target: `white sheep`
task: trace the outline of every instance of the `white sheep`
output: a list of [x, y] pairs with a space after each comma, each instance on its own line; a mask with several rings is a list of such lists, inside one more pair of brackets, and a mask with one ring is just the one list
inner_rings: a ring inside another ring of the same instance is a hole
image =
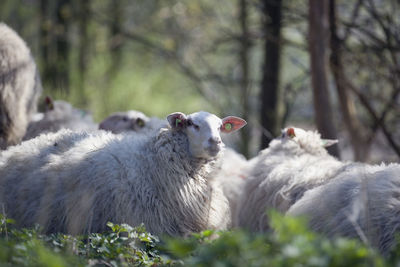
[[260, 152], [258, 156], [250, 160], [248, 174], [238, 206], [238, 215], [235, 221], [234, 225], [254, 231], [265, 231], [269, 229], [268, 220], [266, 212], [270, 209], [274, 209], [284, 213], [299, 199], [303, 196], [304, 192], [323, 183], [337, 175], [341, 170], [344, 164], [335, 158], [329, 155], [324, 147], [336, 143], [335, 140], [323, 140], [317, 132], [307, 131], [297, 128], [290, 127], [284, 130], [281, 137], [272, 140], [268, 148]]
[[218, 161], [217, 168], [211, 176], [215, 179], [216, 183], [220, 185], [222, 189], [224, 194], [228, 200], [231, 212], [232, 222], [235, 217], [236, 219], [238, 201], [244, 186], [247, 174], [248, 162], [244, 156], [238, 153], [234, 150], [230, 148], [226, 147]]
[[[223, 154], [218, 161], [216, 170], [211, 175], [222, 189], [225, 195], [228, 200], [231, 212], [232, 218], [234, 218], [236, 214], [237, 203], [243, 186], [246, 173], [247, 161], [245, 157], [231, 148], [225, 147], [223, 151]], [[134, 110], [123, 112], [118, 112], [114, 113], [102, 121], [99, 126], [99, 129], [110, 131], [116, 134], [122, 133], [137, 132], [142, 133], [159, 129], [166, 126], [167, 122], [156, 117], [152, 117], [150, 118], [141, 112]], [[223, 138], [227, 136], [222, 136]]]
[[4, 23], [0, 23], [0, 148], [3, 149], [10, 145], [14, 145], [19, 143], [24, 135], [31, 116], [36, 112], [37, 102], [42, 91], [42, 88], [38, 71], [29, 49], [21, 37]]
[[8, 217], [14, 218], [19, 226], [31, 226], [35, 223], [41, 224], [45, 232], [57, 232], [78, 233], [103, 231], [106, 227], [106, 222], [127, 223], [134, 226], [144, 222], [149, 231], [156, 234], [183, 235], [209, 228], [214, 229], [225, 229], [230, 222], [229, 206], [221, 190], [209, 176], [223, 146], [219, 132], [232, 132], [244, 126], [245, 121], [236, 117], [227, 117], [221, 120], [215, 115], [205, 112], [198, 112], [189, 115], [174, 113], [168, 116], [169, 128], [164, 128], [153, 134], [116, 135], [102, 131], [90, 133], [80, 133], [63, 130], [56, 133], [41, 135], [9, 149], [0, 154], [0, 200]]
[[308, 218], [311, 229], [325, 234], [330, 237], [337, 236], [341, 236], [359, 238], [369, 245], [379, 249], [382, 253], [387, 254], [394, 244], [396, 236], [400, 231], [400, 164], [378, 165], [370, 165], [358, 163], [354, 163], [349, 165], [338, 174], [336, 178], [327, 183], [310, 190], [306, 192], [302, 198], [291, 207], [287, 213], [289, 215], [302, 215]]
[[135, 131], [136, 132], [154, 131], [167, 126], [167, 120], [162, 120], [156, 117], [152, 117], [150, 118], [141, 112], [134, 110], [123, 112], [116, 112], [112, 114], [108, 117], [103, 120], [99, 125], [99, 129], [110, 131], [116, 134], [118, 133]]
[[[96, 130], [98, 126], [93, 120], [91, 114], [83, 110], [75, 108], [69, 103], [65, 101], [61, 100], [54, 101], [49, 97], [45, 97], [45, 112], [41, 114], [41, 113], [35, 115], [29, 124], [25, 135], [23, 140], [27, 140], [35, 137], [43, 133], [55, 132], [61, 129], [69, 129], [75, 131], [91, 131]], [[36, 120], [35, 117], [39, 117]]]

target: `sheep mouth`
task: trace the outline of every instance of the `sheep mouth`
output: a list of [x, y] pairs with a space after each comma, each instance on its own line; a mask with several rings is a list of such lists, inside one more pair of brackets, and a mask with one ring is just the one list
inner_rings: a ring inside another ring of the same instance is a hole
[[211, 147], [213, 148], [208, 148], [207, 151], [208, 154], [213, 157], [217, 155], [221, 150], [221, 148], [219, 147]]

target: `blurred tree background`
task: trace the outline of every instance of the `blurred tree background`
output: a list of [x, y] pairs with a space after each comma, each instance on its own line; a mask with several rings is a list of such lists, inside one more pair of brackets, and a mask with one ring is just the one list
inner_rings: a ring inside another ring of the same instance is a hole
[[39, 66], [46, 95], [69, 101], [78, 107], [91, 111], [98, 122], [114, 111], [139, 110], [150, 116], [164, 117], [171, 112], [180, 111], [189, 113], [199, 110], [207, 110], [220, 116], [237, 115], [248, 120], [248, 126], [227, 142], [248, 157], [253, 156], [279, 134], [281, 128], [290, 125], [319, 130], [324, 138], [339, 138], [341, 144], [329, 152], [344, 159], [375, 162], [400, 160], [400, 2], [396, 0], [202, 0], [195, 1], [183, 0], [93, 0], [2, 0], [0, 4], [0, 19], [16, 30], [28, 43]]

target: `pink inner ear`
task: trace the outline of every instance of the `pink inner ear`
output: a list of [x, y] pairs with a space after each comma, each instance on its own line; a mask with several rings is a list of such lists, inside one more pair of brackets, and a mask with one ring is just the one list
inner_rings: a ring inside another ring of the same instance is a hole
[[45, 103], [48, 105], [52, 103], [53, 101], [51, 97], [47, 96], [45, 98]]
[[290, 137], [295, 137], [296, 136], [294, 128], [290, 127], [292, 128], [288, 128], [287, 131], [287, 135]]
[[176, 112], [169, 115], [168, 115], [167, 119], [169, 123], [172, 128], [179, 128], [184, 127], [186, 120], [186, 115], [180, 112]]
[[45, 99], [45, 104], [47, 109], [49, 110], [53, 110], [54, 108], [54, 104], [53, 100], [50, 96], [46, 96]]
[[222, 118], [222, 122], [221, 131], [225, 133], [231, 133], [240, 129], [246, 125], [247, 123], [246, 121], [238, 117], [233, 116], [229, 116], [223, 119]]

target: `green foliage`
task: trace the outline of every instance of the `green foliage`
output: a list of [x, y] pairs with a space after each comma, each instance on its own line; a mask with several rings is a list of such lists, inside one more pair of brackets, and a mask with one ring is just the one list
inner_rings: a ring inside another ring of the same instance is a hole
[[124, 265], [128, 264], [150, 266], [167, 263], [159, 256], [156, 246], [159, 242], [158, 238], [146, 232], [143, 225], [134, 228], [126, 224], [117, 225], [115, 224], [110, 223], [106, 224], [111, 228], [112, 231], [108, 233], [102, 234], [97, 233], [89, 235], [87, 244], [82, 246], [80, 254], [85, 256], [88, 258], [97, 260], [100, 262], [109, 262], [115, 265]]
[[167, 247], [176, 258], [181, 260], [183, 266], [389, 266], [378, 253], [355, 240], [350, 240], [341, 238], [333, 240], [326, 239], [307, 230], [305, 221], [297, 218], [288, 218], [276, 213], [270, 213], [272, 232], [264, 234], [257, 234], [238, 231], [211, 233], [207, 231], [184, 240], [171, 239], [167, 241]]
[[400, 244], [385, 258], [374, 250], [356, 240], [340, 238], [331, 240], [308, 231], [304, 219], [285, 217], [275, 212], [269, 212], [271, 232], [261, 234], [251, 233], [239, 230], [219, 232], [208, 230], [193, 235], [185, 239], [168, 237], [162, 243], [157, 237], [146, 232], [144, 226], [134, 227], [124, 224], [119, 225], [108, 222], [109, 231], [101, 234], [93, 233], [89, 235], [75, 236], [60, 234], [45, 235], [40, 233], [40, 228], [36, 227], [31, 229], [17, 229], [12, 226], [13, 222], [0, 214], [0, 266], [135, 266], [399, 266], [400, 260]]
[[50, 237], [42, 236], [38, 234], [38, 228], [18, 230], [12, 227], [12, 220], [6, 218], [0, 213], [0, 266], [45, 266], [52, 267], [78, 265], [82, 266], [84, 261], [72, 255], [66, 251], [57, 250], [45, 245], [49, 241], [54, 242]]
[[158, 238], [146, 232], [144, 226], [134, 227], [124, 224], [118, 225], [107, 223], [111, 230], [103, 234], [93, 233], [87, 236], [73, 236], [61, 234], [57, 234], [45, 235], [40, 233], [40, 228], [26, 229], [17, 229], [11, 225], [12, 221], [0, 214], [0, 266], [76, 266], [95, 265], [118, 266], [144, 266], [167, 265], [172, 262], [167, 258], [163, 259], [157, 249]]
[[177, 111], [188, 113], [200, 110], [215, 111], [207, 101], [200, 97], [199, 93], [195, 91], [189, 81], [181, 74], [163, 62], [156, 64], [150, 59], [139, 56], [135, 59], [131, 60], [123, 60], [122, 65], [115, 74], [109, 76], [109, 66], [110, 56], [105, 50], [102, 54], [94, 57], [92, 66], [88, 71], [83, 91], [75, 84], [78, 82], [76, 76], [78, 72], [72, 71], [71, 81], [73, 86], [68, 94], [63, 91], [57, 91], [52, 88], [46, 87], [42, 96], [50, 95], [55, 99], [63, 99], [68, 101], [77, 107], [89, 110], [93, 115], [96, 121], [100, 121], [111, 114], [113, 112], [131, 110], [129, 109], [139, 110], [149, 116], [157, 116], [164, 118], [168, 114]]

